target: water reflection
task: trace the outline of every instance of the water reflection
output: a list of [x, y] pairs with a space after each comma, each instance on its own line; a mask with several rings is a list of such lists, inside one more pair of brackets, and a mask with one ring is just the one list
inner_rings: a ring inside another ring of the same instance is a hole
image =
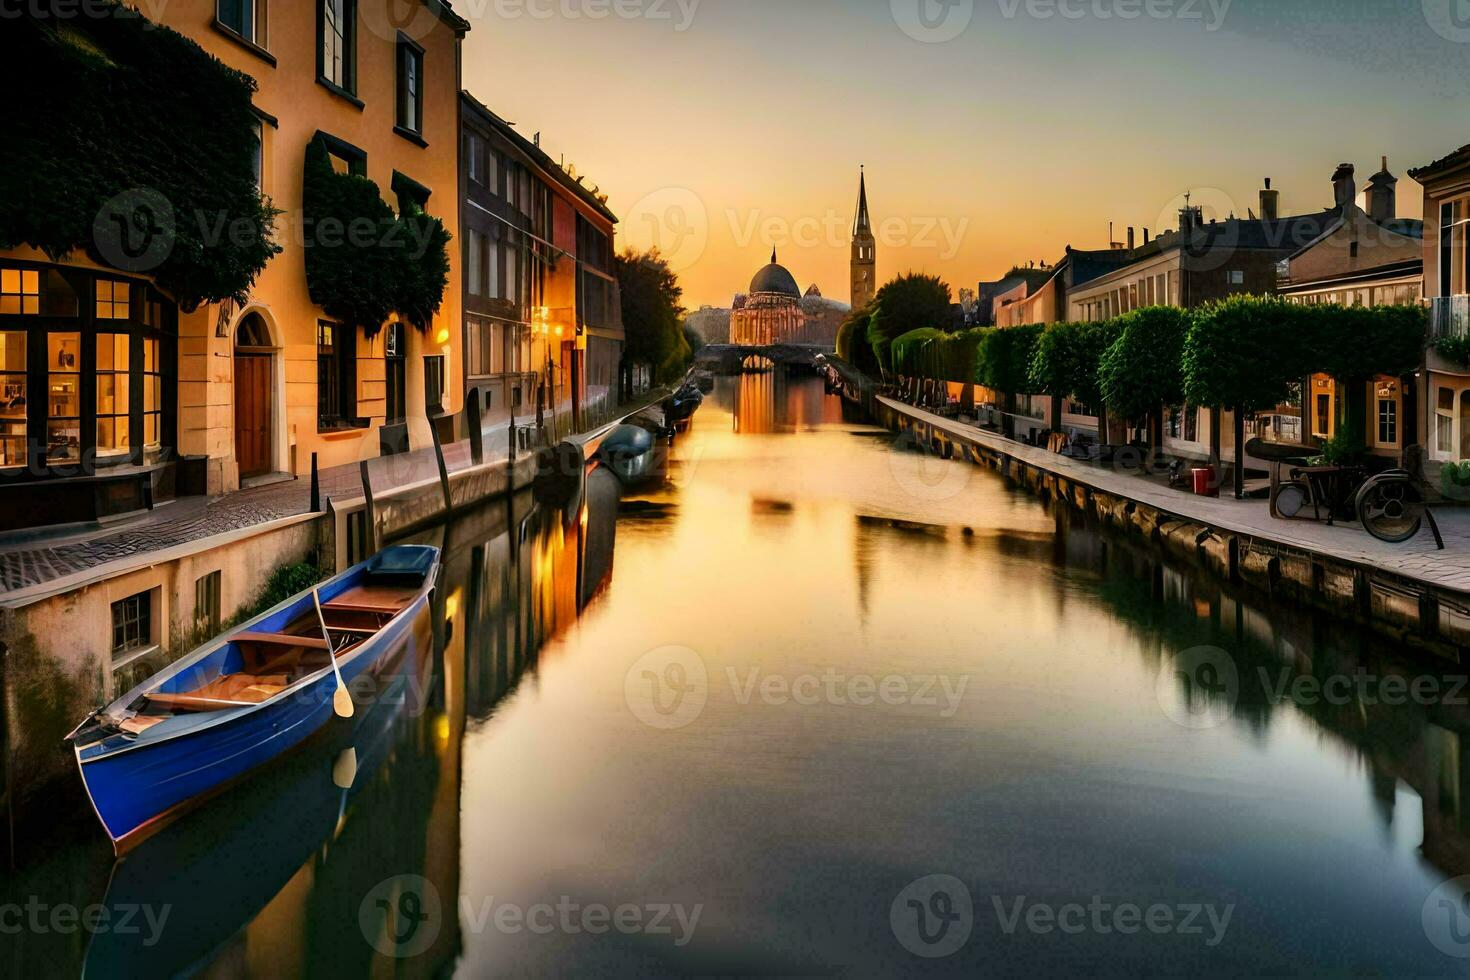
[[[970, 467], [952, 497], [920, 499], [881, 432], [859, 426], [817, 381], [774, 372], [724, 379], [675, 450], [670, 483], [622, 502], [613, 477], [598, 471], [571, 502], [519, 496], [419, 537], [446, 547], [434, 627], [397, 666], [386, 694], [352, 721], [156, 837], [115, 867], [86, 834], [53, 846], [5, 884], [6, 901], [169, 907], [159, 944], [142, 935], [29, 932], [5, 937], [8, 972], [246, 975], [638, 972], [906, 973], [916, 964], [889, 927], [892, 898], [919, 875], [952, 873], [976, 893], [974, 933], [962, 951], [926, 965], [938, 971], [1262, 972], [1275, 969], [1439, 973], [1455, 968], [1424, 937], [1424, 900], [1443, 879], [1470, 872], [1470, 713], [1461, 697], [1387, 702], [1387, 678], [1438, 680], [1447, 696], [1460, 671], [1429, 666], [1342, 623], [1235, 590]], [[1180, 936], [1009, 934], [994, 921], [991, 899], [1213, 901], [1237, 906], [1227, 937], [1213, 948]], [[926, 674], [969, 679], [957, 712], [943, 718], [918, 706], [772, 702], [744, 681], [830, 672], [877, 677]], [[656, 934], [496, 928], [494, 902], [525, 908], [562, 901], [701, 905], [703, 918], [686, 946]], [[693, 649], [710, 678], [700, 715], [675, 732], [640, 723], [626, 703], [629, 664], [668, 643]], [[1375, 679], [1332, 698], [1301, 693], [1343, 677]]]

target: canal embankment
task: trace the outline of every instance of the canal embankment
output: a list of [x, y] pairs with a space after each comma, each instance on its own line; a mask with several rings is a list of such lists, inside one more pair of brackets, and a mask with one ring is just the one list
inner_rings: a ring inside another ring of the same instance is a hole
[[[585, 464], [584, 446], [627, 418], [657, 404], [668, 393], [661, 388], [613, 409], [584, 415], [581, 431], [505, 425], [450, 443], [434, 443], [412, 453], [321, 471], [313, 491], [307, 478], [238, 492], [206, 502], [173, 504], [132, 525], [100, 529], [59, 542], [21, 544], [0, 555], [8, 575], [0, 606], [0, 793], [7, 821], [13, 823], [16, 810], [48, 795], [49, 788], [71, 777], [72, 761], [62, 739], [94, 706], [103, 705], [255, 609], [274, 573], [303, 565], [326, 577], [363, 559], [384, 543], [452, 519], [532, 487], [539, 477], [570, 466], [579, 480]], [[554, 430], [565, 435], [554, 445], [544, 436]]]
[[971, 423], [943, 417], [879, 393], [875, 383], [838, 359], [828, 359], [840, 378], [844, 397], [863, 406], [877, 423], [911, 440], [916, 450], [991, 468], [1036, 494], [1083, 511], [1103, 524], [1142, 536], [1168, 553], [1203, 565], [1226, 580], [1257, 588], [1272, 597], [1294, 601], [1351, 618], [1398, 640], [1459, 662], [1470, 643], [1470, 513], [1455, 507], [1435, 512], [1447, 549], [1439, 551], [1428, 528], [1412, 541], [1393, 545], [1373, 538], [1356, 525], [1272, 518], [1265, 501], [1197, 496], [1148, 480], [1139, 468], [1080, 461], [1013, 440]]

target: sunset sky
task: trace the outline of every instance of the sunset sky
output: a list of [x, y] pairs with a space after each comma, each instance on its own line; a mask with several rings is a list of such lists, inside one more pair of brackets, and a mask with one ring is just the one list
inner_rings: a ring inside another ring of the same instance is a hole
[[1404, 173], [1470, 141], [1470, 4], [1455, 0], [833, 0], [456, 0], [454, 8], [474, 24], [464, 49], [466, 88], [603, 188], [621, 221], [619, 244], [660, 245], [680, 272], [687, 306], [726, 305], [775, 248], [803, 288], [815, 281], [828, 298], [848, 300], [848, 242], [860, 163], [867, 166], [870, 203], [879, 234], [879, 282], [911, 268], [941, 275], [955, 288], [998, 276], [1016, 262], [1057, 259], [1065, 246], [1106, 247], [1109, 225], [1169, 228], [1185, 191], [1220, 216], [1254, 207], [1263, 176], [1273, 176], [1285, 213], [1330, 205], [1330, 174], [1341, 160], [1356, 163], [1360, 190], [1385, 153], [1400, 179], [1400, 214], [1419, 216], [1419, 189]]

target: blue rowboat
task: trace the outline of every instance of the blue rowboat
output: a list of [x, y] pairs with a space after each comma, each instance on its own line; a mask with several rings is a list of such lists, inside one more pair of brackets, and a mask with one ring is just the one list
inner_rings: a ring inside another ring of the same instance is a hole
[[311, 590], [303, 592], [188, 655], [97, 712], [69, 736], [91, 803], [119, 855], [180, 814], [306, 740], [334, 717], [333, 697], [338, 685], [333, 656], [348, 691], [367, 694], [384, 668], [429, 623], [430, 595], [439, 574], [439, 549], [427, 546], [397, 545], [317, 586], [328, 635], [324, 637]]

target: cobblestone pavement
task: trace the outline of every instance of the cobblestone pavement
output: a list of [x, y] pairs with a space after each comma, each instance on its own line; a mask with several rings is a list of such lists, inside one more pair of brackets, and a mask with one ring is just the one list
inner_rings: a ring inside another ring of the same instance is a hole
[[[115, 528], [96, 528], [46, 541], [31, 542], [0, 550], [0, 599], [9, 592], [45, 583], [107, 563], [309, 512], [310, 480], [307, 476], [233, 492], [211, 499], [183, 498]], [[398, 485], [438, 478], [438, 467], [432, 448], [403, 455], [369, 460], [370, 478], [375, 486]], [[358, 462], [321, 470], [319, 478], [322, 501], [355, 499], [364, 495]], [[504, 457], [509, 453], [505, 423], [486, 428], [485, 453], [487, 460]], [[472, 465], [469, 442], [463, 441], [444, 446], [447, 469], [452, 473]]]
[[[53, 544], [40, 544], [0, 553], [0, 594], [39, 584], [137, 554], [161, 550], [217, 534], [225, 533], [308, 512], [310, 491], [310, 479], [305, 477], [230, 493], [207, 501], [196, 498], [178, 500], [116, 530], [98, 529], [83, 536]], [[323, 497], [351, 498], [361, 496], [361, 484], [356, 464], [324, 470], [320, 476]]]

